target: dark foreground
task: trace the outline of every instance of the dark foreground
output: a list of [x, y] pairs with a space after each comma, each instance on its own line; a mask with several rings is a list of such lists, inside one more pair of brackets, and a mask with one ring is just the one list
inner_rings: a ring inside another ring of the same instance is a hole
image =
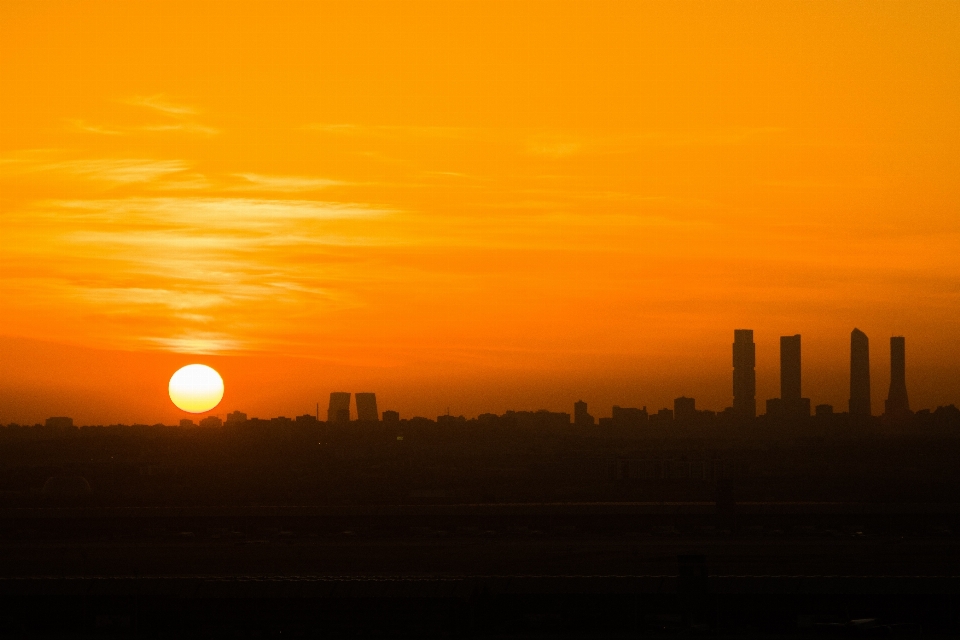
[[640, 635], [769, 636], [956, 636], [960, 631], [960, 541], [953, 534], [960, 522], [960, 506], [950, 504], [772, 503], [597, 503], [589, 504], [534, 504], [185, 508], [137, 508], [67, 507], [0, 510], [0, 599], [3, 611], [1, 632], [7, 637], [319, 637], [396, 636], [439, 637], [624, 637]]

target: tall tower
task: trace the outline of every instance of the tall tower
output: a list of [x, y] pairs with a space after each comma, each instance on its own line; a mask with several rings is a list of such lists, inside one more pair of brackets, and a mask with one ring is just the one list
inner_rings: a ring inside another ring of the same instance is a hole
[[855, 328], [851, 334], [850, 384], [849, 413], [853, 415], [861, 415], [868, 416], [872, 415], [870, 381], [869, 346], [869, 340], [865, 333]]
[[798, 406], [801, 399], [801, 335], [780, 336], [780, 365], [781, 399], [786, 406]]
[[753, 341], [753, 330], [743, 329], [738, 329], [734, 331], [735, 337], [733, 345], [733, 405], [734, 413], [740, 418], [756, 418], [756, 404], [755, 345]]
[[890, 341], [891, 359], [891, 376], [889, 393], [885, 406], [885, 413], [890, 416], [902, 415], [910, 412], [907, 391], [905, 381], [905, 337], [891, 337]]
[[377, 422], [379, 418], [375, 393], [365, 393], [361, 392], [355, 394], [357, 410], [357, 420], [363, 422]]
[[810, 418], [810, 398], [803, 398], [801, 392], [801, 336], [797, 334], [792, 336], [780, 336], [780, 357], [781, 395], [778, 401], [771, 401], [768, 405], [768, 414], [771, 413], [770, 408], [771, 403], [775, 407], [781, 418], [791, 422]]
[[351, 394], [346, 392], [332, 392], [330, 395], [330, 402], [327, 414], [327, 419], [328, 423], [346, 423], [350, 421], [350, 400]]

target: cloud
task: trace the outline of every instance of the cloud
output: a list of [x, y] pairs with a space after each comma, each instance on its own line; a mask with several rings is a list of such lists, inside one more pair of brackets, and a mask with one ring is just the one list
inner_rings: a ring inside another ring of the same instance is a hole
[[199, 332], [201, 333], [188, 333], [170, 337], [145, 337], [143, 341], [172, 352], [205, 355], [221, 354], [241, 351], [246, 343], [237, 339], [221, 333]]
[[83, 296], [88, 300], [97, 304], [148, 305], [165, 307], [173, 310], [202, 309], [216, 306], [225, 303], [224, 296], [214, 293], [198, 291], [181, 290], [157, 288], [129, 287], [91, 287], [83, 290]]
[[181, 117], [191, 115], [198, 113], [197, 109], [186, 105], [177, 104], [168, 100], [162, 93], [150, 96], [134, 96], [124, 100], [127, 104], [138, 106], [158, 111], [167, 115]]
[[212, 189], [216, 184], [203, 174], [190, 172], [192, 173], [181, 173], [173, 174], [169, 177], [165, 176], [163, 180], [154, 184], [148, 185], [153, 189], [164, 191], [174, 191], [197, 190]]
[[233, 176], [243, 179], [244, 183], [231, 187], [235, 190], [248, 190], [282, 192], [301, 192], [318, 190], [333, 186], [345, 185], [345, 182], [327, 179], [297, 176], [271, 176], [252, 173], [240, 173]]
[[86, 327], [103, 332], [102, 341], [128, 347], [137, 345], [191, 353], [219, 353], [247, 350], [289, 339], [276, 335], [279, 321], [357, 304], [351, 291], [356, 282], [355, 259], [343, 261], [343, 248], [373, 246], [387, 242], [378, 221], [393, 212], [366, 204], [236, 197], [142, 197], [48, 200], [16, 213], [15, 236], [3, 237], [4, 263], [18, 268], [7, 271], [3, 291], [24, 290], [37, 299], [55, 299], [87, 322]]
[[67, 121], [70, 127], [76, 131], [101, 135], [116, 136], [143, 133], [180, 132], [212, 136], [220, 133], [219, 129], [191, 121], [186, 121], [171, 123], [139, 125], [133, 126], [113, 126], [109, 127], [88, 123], [83, 120], [71, 119]]
[[87, 133], [92, 133], [102, 135], [107, 135], [111, 136], [122, 135], [122, 131], [115, 128], [112, 129], [93, 124], [88, 123], [81, 119], [68, 119], [67, 122], [75, 130]]
[[310, 123], [304, 126], [305, 130], [331, 134], [390, 138], [415, 137], [453, 139], [466, 139], [476, 134], [477, 129], [464, 127], [417, 125], [371, 125]]
[[56, 171], [61, 170], [81, 177], [124, 184], [153, 181], [164, 176], [184, 171], [189, 168], [185, 162], [178, 160], [109, 159], [99, 160], [80, 160], [55, 163], [49, 166], [49, 170]]
[[124, 100], [125, 104], [144, 108], [168, 118], [166, 122], [124, 127], [113, 127], [113, 129], [127, 133], [144, 132], [179, 132], [212, 136], [221, 132], [214, 127], [197, 122], [194, 117], [200, 113], [199, 109], [188, 105], [179, 104], [171, 101], [162, 94], [148, 96], [134, 96]]
[[244, 198], [201, 197], [193, 198], [163, 197], [133, 197], [131, 198], [49, 201], [41, 207], [60, 216], [73, 212], [75, 217], [121, 223], [128, 227], [160, 224], [171, 227], [182, 227], [200, 230], [230, 230], [267, 232], [292, 223], [382, 217], [392, 211], [361, 204], [325, 202], [306, 200], [279, 200]]
[[198, 134], [210, 136], [220, 134], [219, 130], [215, 128], [193, 122], [182, 122], [182, 123], [158, 125], [145, 125], [131, 128], [130, 131], [155, 132], [181, 132]]
[[1, 173], [8, 175], [21, 175], [35, 173], [61, 173], [85, 179], [124, 184], [149, 182], [187, 170], [189, 166], [186, 162], [179, 160], [163, 160], [128, 158], [59, 160], [51, 159], [51, 153], [41, 153], [37, 152], [4, 158], [0, 166], [7, 169]]
[[[218, 190], [230, 192], [241, 191], [272, 193], [301, 193], [321, 190], [330, 187], [351, 184], [346, 182], [330, 179], [305, 176], [268, 175], [253, 173], [238, 173], [216, 176], [190, 171], [191, 165], [185, 161], [177, 159], [165, 160], [142, 158], [96, 158], [62, 159], [64, 152], [55, 150], [31, 150], [0, 156], [0, 176], [23, 176], [31, 174], [57, 173], [85, 180], [112, 183], [116, 185], [142, 184], [152, 190], [176, 191], [189, 190]], [[264, 201], [251, 201], [258, 208]], [[234, 198], [226, 198], [223, 202], [236, 202]]]

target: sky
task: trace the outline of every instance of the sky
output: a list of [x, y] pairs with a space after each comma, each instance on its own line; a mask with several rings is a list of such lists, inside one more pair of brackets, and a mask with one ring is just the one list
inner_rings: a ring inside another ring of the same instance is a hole
[[612, 404], [661, 408], [682, 394], [715, 411], [730, 405], [733, 329], [753, 328], [757, 344], [758, 406], [778, 394], [779, 335], [803, 334], [803, 395], [845, 411], [849, 392], [849, 333], [857, 326], [870, 336], [874, 413], [880, 413], [889, 380], [889, 336], [906, 335], [908, 388], [913, 409], [960, 402], [960, 4], [953, 2], [479, 2], [54, 2], [5, 0], [0, 15], [0, 423], [40, 421], [51, 415], [71, 415], [81, 424], [175, 422], [184, 416], [167, 398], [167, 382], [177, 367], [196, 362], [212, 365], [224, 376], [225, 397], [215, 414], [239, 409], [258, 417], [323, 412], [330, 391], [375, 391], [382, 409], [397, 409], [403, 417], [545, 409], [568, 411], [582, 397], [596, 416], [609, 415]]

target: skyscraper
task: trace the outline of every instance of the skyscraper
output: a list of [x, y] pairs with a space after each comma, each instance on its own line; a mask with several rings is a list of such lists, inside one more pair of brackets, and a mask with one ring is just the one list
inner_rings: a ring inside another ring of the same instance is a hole
[[350, 400], [351, 394], [344, 392], [332, 392], [330, 395], [330, 402], [327, 414], [327, 423], [347, 423], [350, 419]]
[[[792, 336], [780, 336], [780, 358], [781, 392], [780, 403], [774, 403], [774, 412], [779, 413], [780, 417], [789, 421], [803, 420], [810, 417], [810, 399], [802, 397], [801, 384], [801, 336], [797, 334]], [[768, 413], [771, 413], [768, 402]]]
[[853, 415], [861, 415], [868, 416], [872, 415], [870, 381], [869, 346], [869, 340], [865, 333], [855, 328], [851, 334], [850, 384], [849, 413]]
[[891, 337], [890, 341], [891, 361], [891, 376], [889, 393], [885, 405], [885, 412], [888, 416], [897, 417], [910, 413], [907, 391], [905, 381], [905, 337]]
[[357, 417], [358, 421], [373, 422], [377, 422], [379, 418], [379, 413], [378, 413], [375, 393], [355, 393], [357, 412]]
[[781, 399], [786, 407], [799, 405], [801, 397], [801, 335], [780, 336], [780, 373]]
[[740, 418], [754, 418], [756, 414], [756, 404], [755, 345], [753, 341], [753, 330], [737, 329], [735, 333], [735, 340], [733, 344], [733, 406], [734, 414]]

